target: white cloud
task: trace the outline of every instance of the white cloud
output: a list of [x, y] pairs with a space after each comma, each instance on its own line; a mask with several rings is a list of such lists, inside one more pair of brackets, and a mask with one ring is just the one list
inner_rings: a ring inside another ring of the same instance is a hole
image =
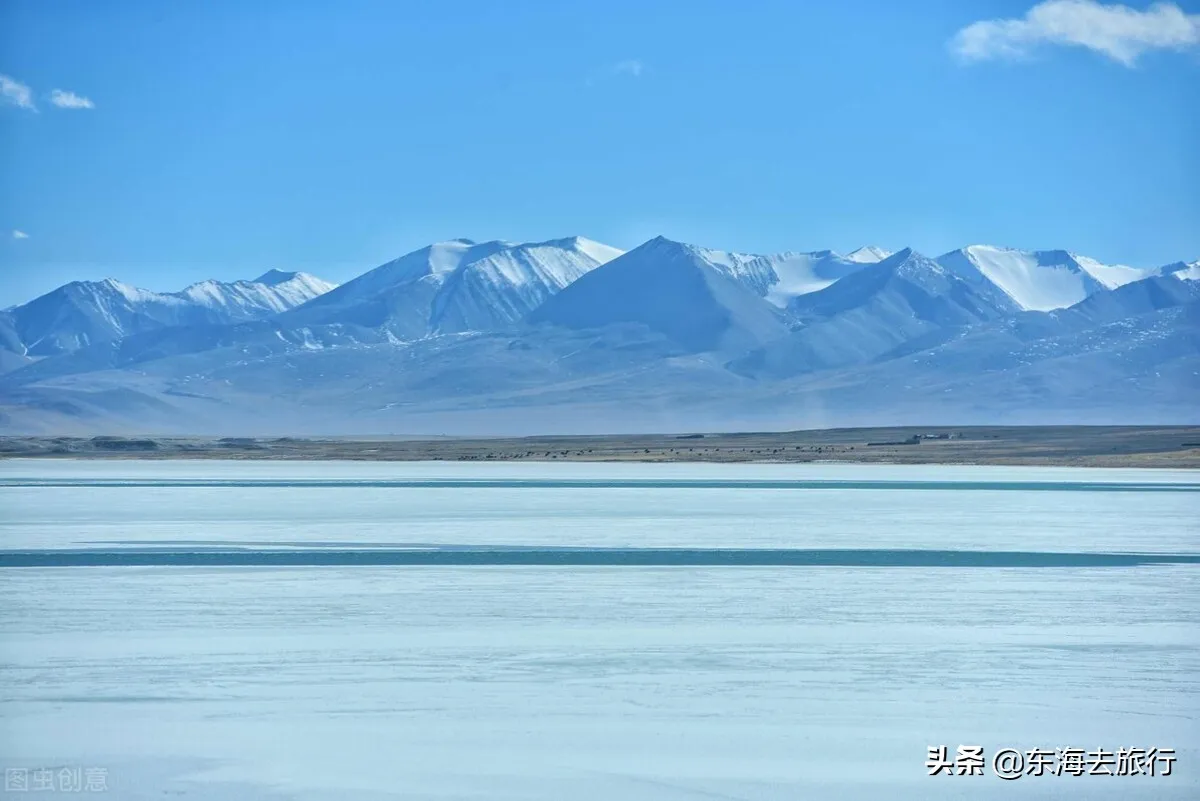
[[19, 240], [28, 239], [30, 235], [20, 230], [14, 229], [12, 232], [12, 238]]
[[634, 59], [629, 59], [618, 62], [611, 67], [612, 74], [617, 75], [625, 75], [636, 78], [640, 76], [644, 70], [644, 65], [640, 60]]
[[95, 109], [95, 104], [91, 100], [87, 98], [70, 91], [58, 89], [53, 89], [48, 96], [50, 103], [59, 108], [68, 109]]
[[996, 19], [976, 22], [960, 30], [950, 42], [951, 49], [965, 61], [974, 61], [1002, 58], [1022, 58], [1038, 45], [1060, 45], [1081, 46], [1100, 53], [1126, 66], [1133, 66], [1142, 53], [1155, 49], [1182, 49], [1200, 45], [1200, 15], [1186, 13], [1173, 3], [1157, 3], [1142, 11], [1118, 4], [1105, 4], [1092, 0], [1047, 0], [1031, 8], [1022, 19]]
[[30, 87], [6, 75], [0, 75], [0, 99], [4, 103], [31, 110], [36, 110], [32, 97], [32, 92]]

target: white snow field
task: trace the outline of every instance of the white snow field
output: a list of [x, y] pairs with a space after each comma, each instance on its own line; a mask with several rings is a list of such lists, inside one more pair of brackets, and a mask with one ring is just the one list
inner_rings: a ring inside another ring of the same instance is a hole
[[1095, 292], [1119, 287], [1146, 277], [1150, 272], [1122, 265], [1108, 265], [1090, 258], [1062, 251], [1028, 251], [982, 245], [974, 245], [942, 255], [937, 261], [964, 277], [978, 274], [1002, 290], [1024, 310], [1047, 311], [1072, 306]]
[[[456, 799], [584, 801], [1013, 798], [1185, 799], [1200, 795], [1200, 566], [1179, 556], [1199, 552], [1200, 474], [1182, 471], [870, 466], [554, 465], [11, 461], [0, 469], [0, 768], [29, 771], [73, 766], [104, 768], [109, 797], [124, 799]], [[915, 549], [1160, 555], [1130, 567], [913, 567], [860, 567], [400, 566], [289, 566], [13, 567], [13, 552], [56, 555], [221, 549], [252, 553], [481, 546], [665, 547]], [[989, 761], [995, 750], [1075, 747], [1176, 749], [1172, 776], [994, 776]], [[982, 776], [927, 776], [927, 750], [936, 746], [982, 745], [989, 762]]]

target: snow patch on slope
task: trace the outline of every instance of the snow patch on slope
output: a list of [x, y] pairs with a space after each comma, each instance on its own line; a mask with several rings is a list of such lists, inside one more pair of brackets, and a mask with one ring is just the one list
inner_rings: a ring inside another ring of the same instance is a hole
[[303, 273], [289, 274], [279, 273], [274, 284], [240, 281], [232, 283], [205, 280], [177, 293], [161, 293], [134, 287], [111, 278], [92, 282], [72, 282], [9, 311], [12, 329], [22, 342], [24, 350], [32, 355], [45, 356], [71, 352], [90, 345], [112, 341], [134, 334], [168, 327], [207, 324], [222, 324], [261, 319], [302, 304], [331, 288], [332, 284]]
[[859, 248], [844, 256], [843, 258], [849, 261], [866, 264], [876, 263], [891, 256], [895, 253], [875, 246], [865, 246]]
[[464, 265], [464, 270], [478, 276], [495, 285], [507, 284], [514, 287], [529, 284], [545, 284], [560, 290], [589, 270], [623, 254], [620, 250], [575, 236], [569, 239], [513, 246]]
[[576, 236], [559, 242], [562, 246], [575, 249], [594, 260], [599, 264], [604, 264], [624, 254], [623, 250], [588, 239], [584, 237]]
[[1026, 311], [1047, 311], [1072, 306], [1098, 290], [1107, 287], [1086, 271], [1066, 251], [1027, 251], [982, 245], [973, 245], [944, 255], [937, 261], [961, 277], [968, 278], [979, 275], [1000, 289]]
[[405, 339], [475, 330], [492, 330], [516, 323], [550, 297], [587, 272], [620, 256], [624, 252], [579, 236], [542, 242], [518, 244], [501, 240], [479, 243], [464, 238], [436, 243], [381, 265], [289, 315], [288, 322], [295, 324], [350, 323], [371, 328], [386, 326]]
[[473, 260], [465, 260], [448, 276], [442, 289], [434, 299], [429, 324], [430, 332], [455, 333], [476, 330], [488, 330], [516, 322], [583, 275], [621, 255], [623, 251], [580, 237], [509, 246]]
[[131, 304], [159, 303], [169, 305], [180, 305], [185, 301], [169, 293], [160, 293], [135, 287], [112, 278], [106, 278], [98, 282], [74, 282], [66, 286], [75, 288], [80, 296], [88, 294], [97, 299], [103, 298], [108, 299], [118, 296]]
[[271, 271], [254, 282], [242, 281], [227, 283], [211, 280], [199, 282], [184, 289], [177, 296], [204, 307], [225, 312], [231, 320], [254, 319], [266, 315], [279, 313], [298, 306], [333, 289], [336, 285], [305, 273], [286, 273]]
[[373, 269], [340, 287], [338, 291], [330, 294], [325, 303], [348, 305], [366, 299], [394, 286], [411, 283], [424, 279], [439, 285], [444, 282], [445, 278], [465, 262], [480, 259], [505, 248], [512, 247], [512, 243], [498, 240], [484, 243], [477, 243], [468, 239], [457, 239], [435, 243], [407, 254]]
[[787, 253], [767, 258], [776, 280], [771, 283], [764, 296], [767, 301], [778, 308], [786, 308], [795, 298], [822, 290], [849, 274], [875, 262], [842, 257], [829, 251], [820, 251], [811, 253]]
[[814, 261], [808, 254], [802, 254], [797, 257], [783, 260], [772, 265], [778, 279], [768, 290], [765, 297], [768, 302], [779, 308], [786, 308], [793, 298], [818, 291], [834, 283], [838, 279], [819, 276], [815, 268]]
[[1162, 268], [1159, 274], [1172, 276], [1180, 281], [1195, 281], [1200, 280], [1200, 260], [1194, 262], [1188, 263], [1181, 262]]
[[1070, 255], [1081, 268], [1108, 289], [1113, 289], [1146, 277], [1152, 272], [1124, 265], [1109, 265], [1082, 255], [1071, 253]]
[[694, 245], [674, 242], [660, 238], [663, 242], [684, 250], [694, 258], [745, 285], [776, 308], [785, 309], [795, 298], [826, 288], [841, 278], [875, 262], [867, 259], [885, 251], [876, 248], [868, 255], [859, 249], [859, 259], [854, 260], [828, 250], [809, 252], [786, 252], [768, 255], [761, 255], [715, 250]]

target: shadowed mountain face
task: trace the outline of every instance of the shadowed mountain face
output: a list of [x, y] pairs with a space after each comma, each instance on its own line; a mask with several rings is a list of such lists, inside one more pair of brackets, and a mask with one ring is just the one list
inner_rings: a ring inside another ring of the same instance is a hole
[[1159, 276], [1153, 276], [1121, 286], [1109, 292], [1095, 294], [1068, 309], [1056, 313], [1062, 320], [1075, 321], [1074, 325], [1084, 325], [1088, 322], [1110, 322], [1200, 301], [1200, 280], [1188, 279], [1182, 269]]
[[908, 248], [848, 276], [824, 290], [795, 298], [787, 308], [798, 322], [790, 336], [750, 352], [730, 363], [735, 372], [757, 378], [781, 378], [833, 367], [865, 363], [907, 347], [927, 346], [944, 340], [960, 329], [1016, 313], [1019, 309], [1004, 293], [989, 285], [974, 285]]
[[910, 319], [937, 326], [966, 325], [1014, 313], [1020, 309], [1004, 293], [987, 284], [972, 284], [933, 261], [909, 249], [904, 250], [847, 276], [824, 290], [798, 297], [789, 304], [789, 311], [801, 319], [829, 319], [858, 309], [881, 318], [890, 318], [901, 324]]
[[1200, 389], [1200, 267], [1184, 261], [1151, 271], [1106, 264], [1066, 251], [1029, 252], [975, 245], [932, 260], [907, 248], [893, 254], [870, 246], [844, 256], [828, 251], [758, 255], [720, 251], [657, 238], [626, 253], [579, 237], [535, 243], [448, 241], [422, 248], [337, 287], [301, 273], [269, 272], [250, 282], [202, 282], [177, 293], [148, 293], [113, 281], [73, 283], [0, 316], [0, 431], [64, 433], [131, 431], [206, 433], [466, 433], [604, 432], [927, 422], [1193, 422]]
[[575, 282], [560, 294], [544, 304], [529, 317], [530, 323], [547, 323], [569, 329], [600, 329], [616, 325], [638, 326], [662, 336], [689, 352], [736, 350], [781, 337], [787, 332], [785, 317], [740, 280], [712, 252], [659, 237], [647, 243]]

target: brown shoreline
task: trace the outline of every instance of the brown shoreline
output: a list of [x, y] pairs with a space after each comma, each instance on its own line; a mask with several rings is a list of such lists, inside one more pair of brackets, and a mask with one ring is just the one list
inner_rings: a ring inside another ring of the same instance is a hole
[[0, 437], [0, 458], [311, 460], [398, 461], [500, 461], [778, 463], [844, 462], [848, 463], [1042, 465], [1107, 467], [1200, 468], [1200, 426], [1006, 426], [910, 427], [854, 428], [783, 432], [628, 435], [413, 439], [362, 437], [299, 438], [146, 437]]

